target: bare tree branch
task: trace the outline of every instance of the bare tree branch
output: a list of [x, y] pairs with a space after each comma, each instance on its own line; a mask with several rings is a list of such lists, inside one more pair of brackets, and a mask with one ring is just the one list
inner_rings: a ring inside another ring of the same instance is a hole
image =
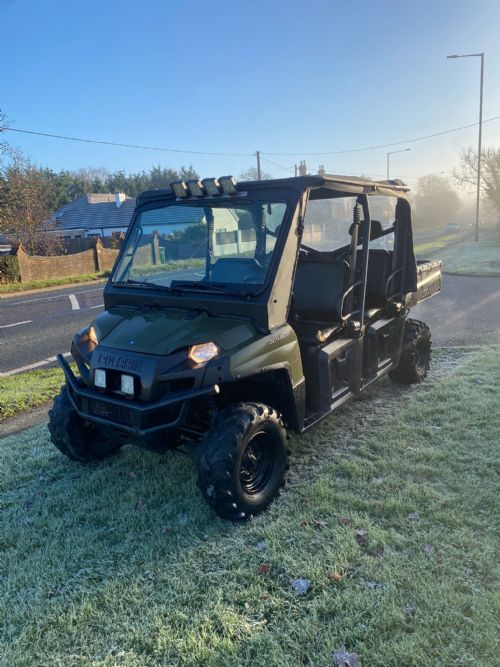
[[[481, 152], [481, 164], [480, 187], [490, 201], [500, 214], [500, 148], [488, 147]], [[454, 174], [459, 183], [466, 183], [474, 186], [477, 184], [478, 164], [478, 154], [474, 149], [470, 148], [462, 151], [459, 167]]]

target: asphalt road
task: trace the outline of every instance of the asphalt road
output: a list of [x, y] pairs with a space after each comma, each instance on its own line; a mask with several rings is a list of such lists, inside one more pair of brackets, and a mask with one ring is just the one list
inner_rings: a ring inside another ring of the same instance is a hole
[[420, 304], [411, 311], [411, 316], [426, 322], [431, 327], [433, 344], [437, 346], [455, 346], [485, 344], [491, 342], [500, 342], [500, 277], [473, 277], [448, 275], [444, 274], [442, 289], [440, 294]]
[[0, 303], [0, 374], [44, 361], [60, 352], [69, 352], [71, 340], [75, 332], [90, 322], [103, 308], [103, 285], [86, 285], [79, 287], [75, 286], [55, 291], [37, 294], [23, 295], [2, 299]]
[[[102, 286], [87, 285], [62, 289], [57, 291], [2, 299], [0, 303], [0, 374], [35, 364], [40, 364], [60, 352], [64, 353], [69, 351], [71, 339], [76, 331], [89, 323], [102, 309]], [[435, 346], [453, 346], [479, 344], [500, 340], [500, 278], [451, 276], [444, 275], [442, 293], [412, 309], [412, 316], [427, 322], [431, 328]]]

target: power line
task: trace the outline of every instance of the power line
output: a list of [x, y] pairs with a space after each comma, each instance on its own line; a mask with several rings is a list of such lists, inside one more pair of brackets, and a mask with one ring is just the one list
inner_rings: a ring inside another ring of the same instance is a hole
[[264, 157], [261, 154], [261, 159], [265, 161], [278, 168], [293, 174], [295, 174], [294, 170], [287, 167], [285, 167], [276, 163], [269, 159]]
[[[478, 121], [470, 124], [426, 135], [384, 144], [381, 144], [358, 148], [324, 152], [303, 153], [305, 152], [294, 153], [263, 152], [264, 155], [294, 157], [299, 156], [304, 157], [332, 155], [351, 153], [366, 151], [385, 148], [416, 142], [444, 135], [452, 133], [473, 127], [478, 126]], [[482, 121], [483, 123], [491, 122], [500, 119], [500, 114]]]
[[[96, 144], [143, 150], [195, 155], [236, 157], [255, 157], [254, 153], [211, 152], [148, 146], [68, 136], [5, 126], [0, 128], [0, 132], [13, 132], [84, 143]], [[470, 124], [426, 135], [393, 142], [351, 149], [346, 149], [334, 151], [304, 153], [304, 152], [285, 153], [261, 151], [261, 157], [277, 167], [293, 173], [292, 170], [277, 164], [268, 159], [263, 157], [264, 155], [275, 156], [297, 156], [306, 157], [343, 154], [367, 151], [391, 147], [420, 141], [441, 136], [477, 126], [478, 121]], [[500, 119], [500, 115], [483, 120], [483, 124]]]
[[8, 131], [39, 136], [79, 142], [129, 148], [152, 151], [158, 151], [176, 153], [197, 155], [218, 156], [245, 157], [254, 157], [254, 153], [232, 153], [216, 152], [198, 151], [178, 149], [158, 147], [147, 146], [108, 141], [82, 138], [48, 133], [10, 127], [1, 127], [0, 132]]

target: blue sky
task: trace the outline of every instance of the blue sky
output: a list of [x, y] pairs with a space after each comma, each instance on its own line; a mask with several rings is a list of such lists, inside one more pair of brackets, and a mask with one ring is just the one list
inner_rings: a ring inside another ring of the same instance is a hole
[[[500, 2], [496, 0], [343, 1], [255, 0], [234, 2], [95, 0], [0, 0], [0, 105], [15, 127], [66, 135], [192, 150], [250, 154], [246, 156], [220, 157], [160, 153], [75, 143], [9, 133], [8, 139], [30, 155], [35, 162], [58, 169], [73, 169], [88, 165], [133, 171], [159, 164], [176, 167], [192, 163], [202, 176], [237, 173], [254, 164], [255, 149], [284, 169], [263, 161], [263, 168], [276, 176], [286, 176], [304, 153], [349, 149], [410, 138], [474, 122], [478, 117], [479, 59], [446, 60], [446, 54], [485, 51], [484, 118], [500, 114]], [[477, 128], [435, 139], [410, 144], [412, 151], [391, 156], [391, 176], [406, 178], [411, 185], [419, 175], [450, 170], [456, 165], [461, 147], [477, 143]], [[384, 176], [387, 148], [364, 152], [306, 158], [311, 173], [322, 163], [329, 172]], [[500, 144], [500, 120], [484, 125], [484, 143]], [[298, 153], [294, 156], [268, 155], [264, 153]]]

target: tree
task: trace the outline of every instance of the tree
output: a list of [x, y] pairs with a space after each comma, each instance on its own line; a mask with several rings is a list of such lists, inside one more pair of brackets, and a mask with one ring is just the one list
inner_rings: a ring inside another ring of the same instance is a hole
[[5, 209], [12, 197], [12, 196], [9, 190], [7, 174], [7, 168], [14, 154], [14, 151], [4, 138], [5, 136], [3, 129], [8, 126], [8, 121], [5, 115], [0, 108], [0, 232], [4, 231], [2, 223], [5, 213]]
[[440, 228], [453, 221], [462, 205], [459, 195], [450, 185], [448, 179], [435, 175], [429, 174], [418, 179], [415, 197], [414, 198], [414, 220], [416, 228]]
[[[256, 167], [251, 167], [239, 175], [239, 180], [246, 181], [255, 181], [259, 180], [258, 177], [258, 172]], [[268, 180], [272, 179], [272, 175], [268, 173], [261, 170], [261, 180]]]
[[5, 174], [8, 196], [6, 202], [1, 211], [2, 217], [2, 227], [4, 231], [15, 236], [25, 247], [28, 253], [34, 254], [41, 250], [45, 253], [57, 246], [58, 239], [52, 235], [48, 236], [42, 233], [42, 227], [49, 217], [53, 210], [51, 203], [54, 199], [52, 178], [53, 174], [50, 170], [41, 169], [35, 166], [23, 157], [16, 156], [8, 167]]
[[[500, 148], [489, 147], [484, 149], [481, 154], [481, 168], [480, 187], [496, 210], [500, 217]], [[468, 148], [462, 152], [459, 167], [455, 172], [455, 176], [460, 183], [466, 183], [477, 187], [478, 160], [478, 154], [476, 149]]]
[[47, 167], [39, 167], [9, 145], [2, 130], [8, 126], [7, 118], [0, 108], [0, 232], [15, 235], [25, 246], [29, 253], [41, 250], [46, 252], [58, 245], [53, 235], [42, 234], [43, 225], [58, 208], [88, 193], [113, 193], [122, 192], [136, 198], [143, 190], [167, 189], [171, 181], [199, 178], [192, 164], [179, 170], [155, 165], [147, 172], [127, 173], [123, 170], [112, 172], [102, 167], [88, 167], [73, 171], [62, 170], [57, 172]]
[[2, 165], [5, 158], [9, 153], [10, 148], [7, 142], [5, 141], [3, 128], [7, 127], [8, 123], [7, 119], [3, 111], [0, 108], [0, 166]]

